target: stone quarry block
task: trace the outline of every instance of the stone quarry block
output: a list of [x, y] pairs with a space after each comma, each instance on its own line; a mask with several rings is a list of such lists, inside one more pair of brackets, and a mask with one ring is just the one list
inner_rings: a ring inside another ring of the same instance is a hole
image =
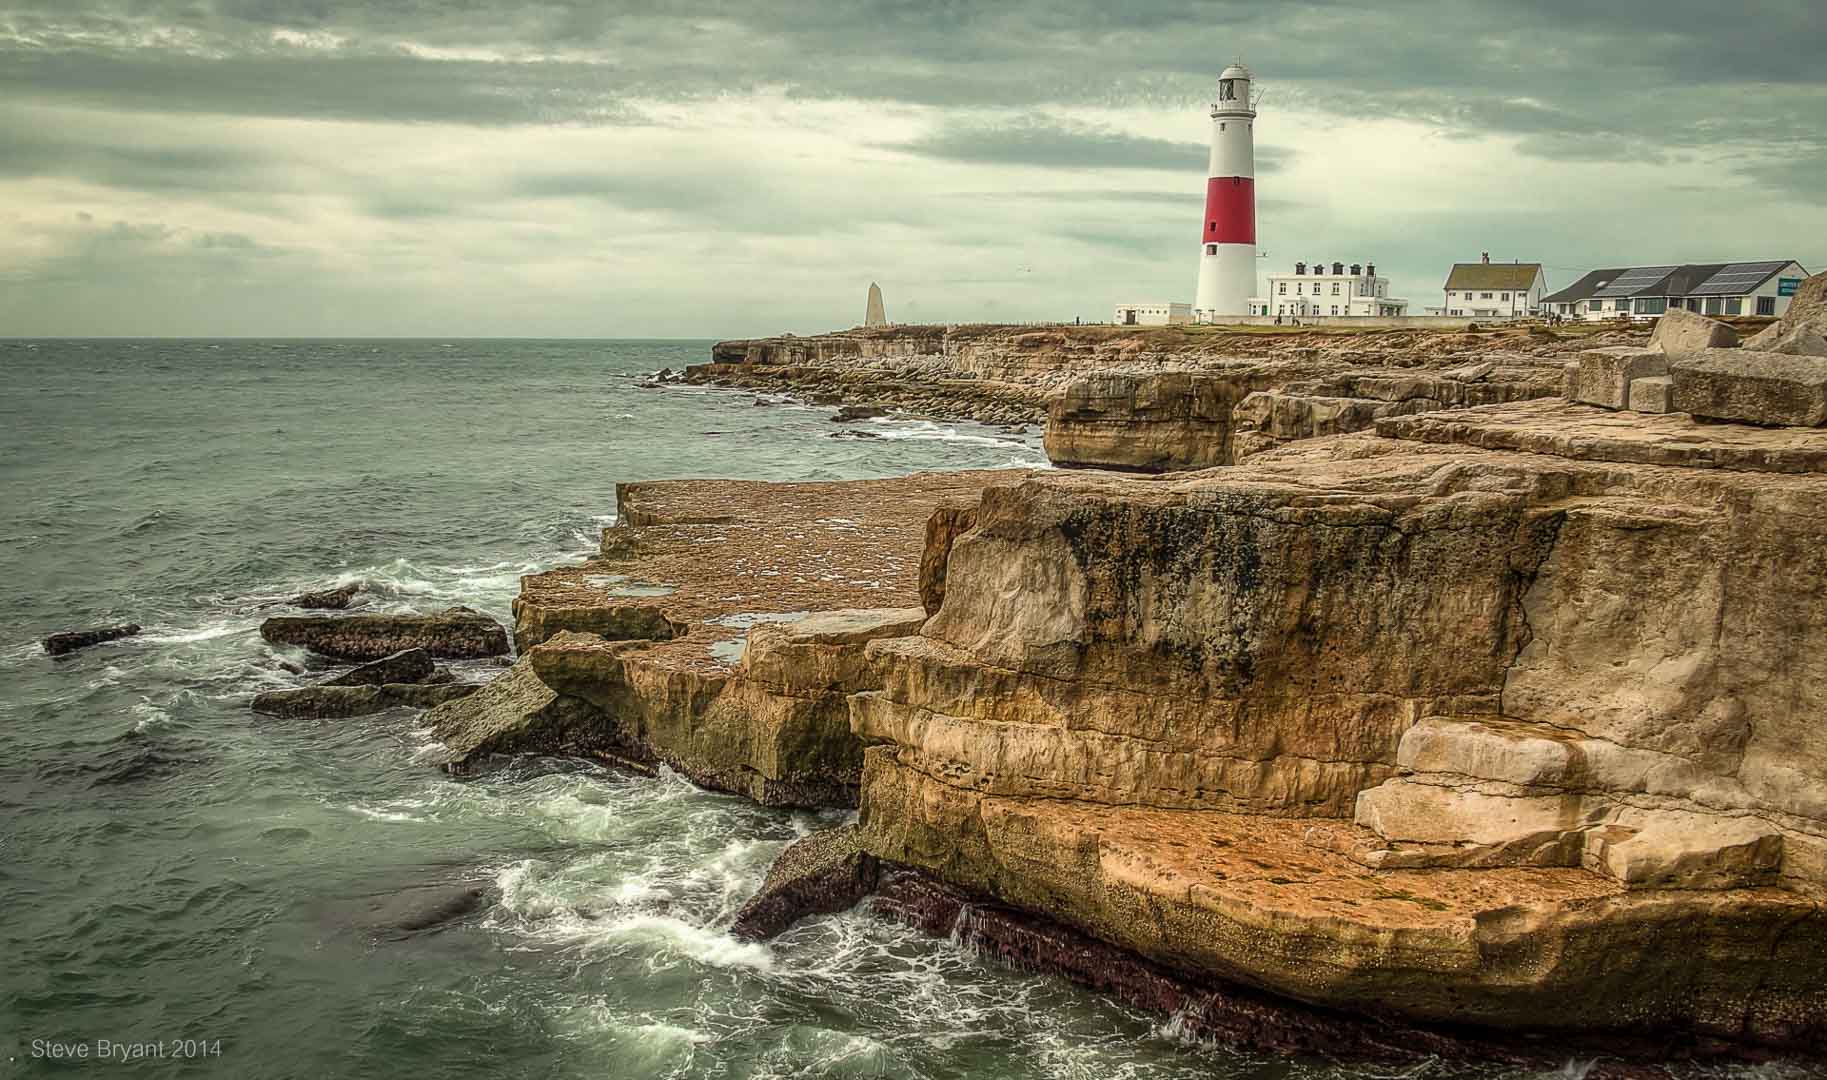
[[1769, 425], [1817, 427], [1827, 424], [1827, 358], [1789, 355], [1748, 349], [1712, 349], [1670, 367], [1673, 409], [1708, 418]]
[[1740, 340], [1736, 330], [1724, 323], [1693, 312], [1682, 310], [1670, 310], [1658, 319], [1649, 342], [1651, 347], [1659, 346], [1670, 360], [1690, 358], [1709, 348], [1730, 348], [1739, 346]]
[[1672, 382], [1669, 376], [1656, 376], [1634, 380], [1631, 384], [1628, 405], [1632, 412], [1652, 414], [1664, 414], [1674, 411], [1671, 404]]
[[1668, 374], [1668, 357], [1660, 348], [1612, 347], [1589, 350], [1581, 353], [1572, 375], [1569, 396], [1572, 400], [1616, 410], [1626, 409], [1629, 401], [1629, 385], [1636, 379]]

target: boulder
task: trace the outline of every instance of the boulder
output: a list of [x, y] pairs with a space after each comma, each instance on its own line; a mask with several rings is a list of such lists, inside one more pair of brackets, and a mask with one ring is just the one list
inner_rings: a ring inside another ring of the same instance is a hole
[[888, 410], [882, 407], [874, 406], [847, 405], [840, 408], [830, 419], [834, 422], [845, 422], [882, 417], [888, 415]]
[[1827, 326], [1819, 327], [1804, 325], [1789, 330], [1779, 338], [1769, 345], [1767, 351], [1784, 354], [1823, 357], [1827, 357], [1827, 336], [1823, 332]]
[[265, 715], [287, 718], [340, 719], [366, 715], [397, 707], [427, 709], [466, 697], [481, 689], [481, 684], [466, 683], [427, 684], [392, 684], [341, 686], [323, 685], [257, 694], [252, 703], [253, 711]]
[[352, 582], [335, 588], [318, 591], [306, 592], [294, 597], [289, 603], [293, 606], [305, 609], [336, 610], [346, 609], [362, 588], [361, 582]]
[[1696, 416], [1758, 424], [1815, 427], [1827, 424], [1827, 358], [1783, 354], [1747, 349], [1710, 350], [1670, 366], [1673, 408]]
[[420, 647], [398, 652], [355, 668], [343, 674], [324, 681], [321, 686], [346, 686], [425, 683], [434, 677], [436, 667], [430, 653]]
[[431, 615], [379, 614], [344, 616], [284, 616], [267, 619], [260, 627], [261, 635], [268, 643], [301, 647], [333, 658], [355, 661], [378, 660], [403, 650], [421, 648], [434, 657], [445, 659], [475, 659], [509, 653], [507, 630], [494, 620], [467, 607], [454, 607]]
[[873, 890], [877, 881], [877, 861], [862, 848], [855, 824], [818, 831], [794, 841], [775, 859], [758, 891], [737, 912], [730, 933], [743, 940], [764, 940], [778, 935], [800, 919], [814, 915], [836, 913], [850, 909]]
[[122, 624], [115, 626], [57, 633], [43, 639], [42, 646], [48, 655], [59, 656], [94, 645], [136, 635], [142, 631], [138, 624]]
[[1810, 329], [1823, 336], [1827, 336], [1827, 272], [1809, 277], [1803, 281], [1779, 320], [1745, 342], [1747, 348], [1768, 350], [1799, 329]]
[[1724, 323], [1690, 311], [1677, 309], [1668, 311], [1657, 320], [1649, 342], [1650, 347], [1660, 347], [1670, 360], [1686, 359], [1710, 348], [1730, 348], [1739, 346], [1739, 336], [1735, 329]]
[[1659, 349], [1623, 346], [1593, 349], [1581, 353], [1572, 372], [1568, 395], [1571, 400], [1615, 410], [1625, 409], [1628, 405], [1630, 384], [1637, 379], [1668, 374], [1668, 357]]

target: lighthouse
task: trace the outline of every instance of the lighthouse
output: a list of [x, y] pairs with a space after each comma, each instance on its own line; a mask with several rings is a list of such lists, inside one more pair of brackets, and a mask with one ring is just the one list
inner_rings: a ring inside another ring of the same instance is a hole
[[1233, 64], [1221, 73], [1217, 96], [1210, 109], [1212, 125], [1205, 208], [1201, 231], [1200, 264], [1192, 315], [1197, 322], [1213, 322], [1247, 314], [1249, 299], [1255, 294], [1256, 272], [1253, 125], [1256, 113], [1252, 96], [1253, 73], [1241, 64]]

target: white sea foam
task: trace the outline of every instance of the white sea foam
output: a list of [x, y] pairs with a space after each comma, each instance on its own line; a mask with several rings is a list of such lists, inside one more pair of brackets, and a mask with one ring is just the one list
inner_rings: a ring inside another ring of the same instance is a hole
[[251, 633], [257, 628], [257, 624], [244, 618], [220, 618], [202, 626], [188, 629], [173, 629], [140, 634], [138, 641], [155, 644], [189, 644], [213, 640], [238, 634]]
[[136, 732], [145, 732], [157, 729], [170, 722], [171, 718], [166, 711], [147, 700], [143, 699], [128, 710], [136, 718], [133, 727]]

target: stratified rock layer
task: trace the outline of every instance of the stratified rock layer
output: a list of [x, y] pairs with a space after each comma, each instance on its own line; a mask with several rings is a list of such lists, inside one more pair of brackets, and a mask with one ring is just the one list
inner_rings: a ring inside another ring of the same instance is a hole
[[696, 481], [625, 485], [618, 489], [618, 525], [605, 531], [602, 556], [588, 563], [525, 578], [514, 608], [522, 661], [475, 698], [432, 712], [427, 721], [449, 749], [452, 769], [470, 768], [494, 754], [533, 752], [581, 755], [642, 767], [665, 765], [703, 785], [783, 806], [854, 806], [861, 777], [862, 746], [850, 729], [847, 694], [881, 685], [864, 649], [871, 639], [913, 635], [925, 619], [917, 579], [924, 521], [942, 504], [973, 500], [985, 485], [1025, 474], [1007, 471], [924, 474], [891, 480], [816, 484]]
[[[1378, 429], [1440, 441], [1361, 435], [1295, 445], [1225, 470], [1145, 482], [1095, 474], [1051, 474], [986, 490], [971, 530], [950, 540], [944, 604], [918, 636], [871, 643], [883, 688], [851, 696], [852, 726], [869, 743], [862, 800], [862, 844], [883, 861], [916, 867], [960, 888], [1059, 919], [1171, 968], [1253, 985], [1309, 1004], [1382, 1011], [1414, 1021], [1509, 1029], [1672, 1030], [1819, 1047], [1827, 1044], [1827, 995], [1817, 959], [1827, 953], [1827, 742], [1816, 734], [1827, 697], [1827, 477], [1636, 463], [1635, 453], [1708, 465], [1708, 426], [1680, 416], [1652, 417], [1649, 437], [1592, 430], [1598, 409], [1541, 402], [1380, 421]], [[1780, 464], [1812, 433], [1738, 428], [1721, 439], [1746, 459]], [[1455, 423], [1492, 446], [1498, 429], [1546, 454], [1479, 449], [1454, 440]]]

